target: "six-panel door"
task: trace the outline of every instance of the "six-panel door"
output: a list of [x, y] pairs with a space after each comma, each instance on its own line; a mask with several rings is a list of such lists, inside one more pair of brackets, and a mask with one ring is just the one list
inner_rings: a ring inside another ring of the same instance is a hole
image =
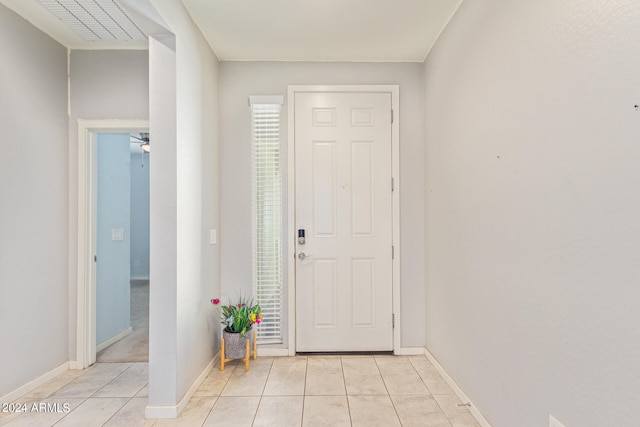
[[391, 93], [295, 93], [296, 229], [304, 229], [306, 243], [296, 245], [296, 350], [300, 352], [345, 351], [387, 351], [393, 349], [392, 319], [392, 218], [391, 157]]

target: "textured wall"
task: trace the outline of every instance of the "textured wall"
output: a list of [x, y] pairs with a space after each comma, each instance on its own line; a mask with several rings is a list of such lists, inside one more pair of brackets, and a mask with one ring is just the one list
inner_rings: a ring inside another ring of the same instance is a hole
[[426, 345], [496, 427], [546, 427], [550, 413], [567, 426], [636, 426], [639, 406], [640, 302], [640, 192], [640, 113], [632, 107], [640, 102], [640, 2], [628, 0], [580, 0], [514, 2], [482, 0], [464, 2], [425, 63], [426, 187]]
[[0, 249], [0, 397], [68, 361], [68, 278], [67, 274], [68, 218], [67, 50], [5, 7], [0, 5], [0, 126], [0, 233], [2, 240]]

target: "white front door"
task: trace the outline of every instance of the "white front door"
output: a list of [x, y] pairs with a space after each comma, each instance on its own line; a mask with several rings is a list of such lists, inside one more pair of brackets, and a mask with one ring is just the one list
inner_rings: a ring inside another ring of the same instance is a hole
[[388, 351], [393, 349], [392, 310], [392, 236], [393, 227], [392, 204], [391, 93], [356, 93], [296, 92], [295, 97], [295, 140], [296, 230], [304, 230], [305, 242], [301, 244], [296, 233], [296, 349], [300, 352], [347, 351]]

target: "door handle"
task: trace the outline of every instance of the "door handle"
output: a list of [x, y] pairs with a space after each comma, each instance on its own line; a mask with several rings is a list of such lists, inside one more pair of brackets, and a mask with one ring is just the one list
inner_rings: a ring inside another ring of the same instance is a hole
[[298, 254], [298, 259], [302, 261], [313, 256], [314, 255], [308, 255], [303, 252], [302, 252]]

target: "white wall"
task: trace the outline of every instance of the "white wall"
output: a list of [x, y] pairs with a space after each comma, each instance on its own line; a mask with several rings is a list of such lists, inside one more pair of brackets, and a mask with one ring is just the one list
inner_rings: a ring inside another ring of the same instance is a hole
[[67, 251], [68, 240], [67, 69], [67, 50], [5, 7], [0, 5], [0, 84], [0, 233], [2, 240], [0, 247], [0, 385], [0, 397], [68, 361], [68, 298]]
[[[176, 321], [177, 275], [176, 212], [177, 208], [176, 155], [176, 63], [175, 46], [168, 46], [154, 38], [149, 38], [150, 75], [150, 137], [153, 142], [154, 169], [150, 171], [150, 272], [149, 321], [150, 325], [149, 344], [149, 406], [161, 407], [175, 405], [179, 398], [176, 385], [177, 375], [177, 325]], [[171, 35], [170, 40], [176, 39]]]
[[249, 95], [274, 94], [285, 95], [281, 131], [282, 145], [281, 160], [284, 167], [284, 224], [288, 221], [286, 217], [287, 111], [286, 103], [287, 85], [308, 84], [398, 84], [400, 88], [400, 114], [401, 246], [402, 254], [401, 265], [402, 347], [424, 346], [424, 316], [421, 302], [424, 298], [424, 245], [423, 136], [423, 110], [421, 64], [414, 63], [229, 62], [222, 62], [220, 68], [221, 128], [222, 218], [223, 229], [220, 238], [222, 249], [222, 294], [227, 297], [235, 297], [241, 289], [247, 295], [251, 290], [251, 204], [250, 111], [247, 103]]
[[69, 209], [69, 283], [69, 359], [76, 360], [76, 350], [77, 258], [77, 236], [78, 140], [78, 119], [149, 119], [149, 60], [147, 51], [109, 51], [99, 50], [95, 51], [73, 50], [70, 55], [70, 115], [68, 124], [69, 134], [68, 147]]
[[210, 299], [220, 294], [219, 274], [220, 270], [218, 246], [209, 244], [209, 229], [219, 229], [218, 157], [218, 60], [180, 2], [171, 0], [152, 2], [171, 30], [174, 36], [153, 38], [150, 45], [151, 65], [151, 131], [153, 166], [151, 173], [151, 254], [150, 373], [149, 408], [174, 406], [218, 351], [220, 342], [220, 331]]
[[629, 0], [579, 0], [523, 2], [479, 0], [464, 2], [425, 62], [426, 194], [426, 345], [495, 426], [547, 426], [550, 413], [567, 426], [637, 426], [640, 377], [640, 309], [640, 221], [640, 113], [632, 107], [640, 102], [640, 2]]

